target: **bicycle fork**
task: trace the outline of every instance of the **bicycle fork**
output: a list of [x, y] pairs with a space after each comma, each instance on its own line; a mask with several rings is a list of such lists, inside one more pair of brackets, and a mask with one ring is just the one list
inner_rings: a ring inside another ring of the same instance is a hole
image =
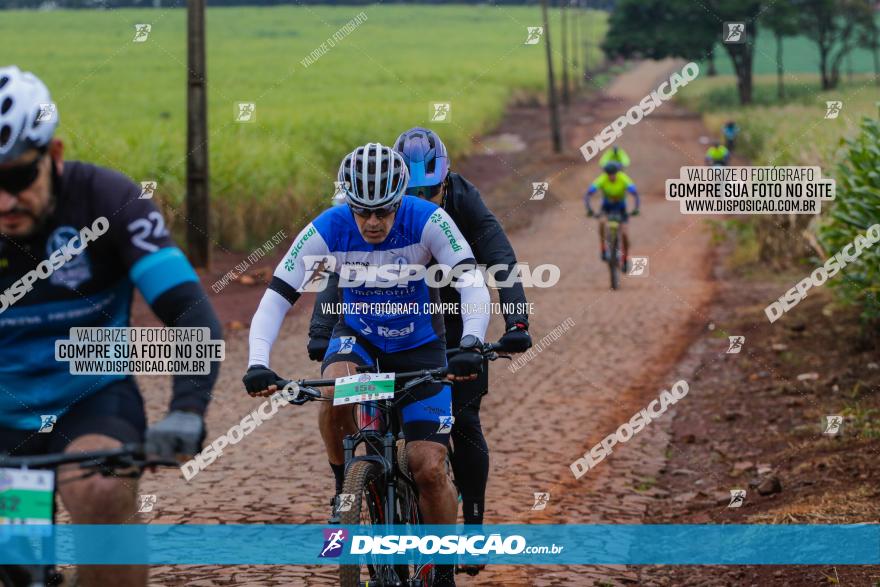
[[[395, 524], [395, 508], [396, 492], [394, 471], [396, 466], [394, 453], [396, 441], [395, 436], [390, 430], [385, 429], [386, 422], [381, 411], [375, 402], [366, 402], [358, 406], [358, 418], [361, 429], [357, 434], [343, 438], [344, 460], [347, 472], [350, 463], [356, 460], [368, 460], [381, 462], [385, 483], [384, 519], [386, 524]], [[360, 443], [366, 444], [367, 457], [355, 457], [355, 450]], [[381, 438], [381, 444], [377, 442]]]

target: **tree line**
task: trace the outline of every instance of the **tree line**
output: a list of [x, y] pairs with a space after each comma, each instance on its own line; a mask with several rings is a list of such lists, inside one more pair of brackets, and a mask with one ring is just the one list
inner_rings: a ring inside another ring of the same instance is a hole
[[[0, 9], [44, 9], [49, 8], [72, 9], [104, 9], [130, 7], [186, 7], [186, 0], [0, 0]], [[378, 4], [377, 0], [208, 0], [208, 6], [264, 6], [309, 4], [314, 5], [361, 5]], [[477, 5], [481, 4], [492, 5], [538, 5], [541, 0], [499, 0], [483, 1], [449, 0], [383, 0], [380, 4], [462, 4]], [[616, 0], [594, 0], [589, 3], [591, 8], [608, 10], [614, 6]]]
[[[759, 0], [702, 0], [698, 3], [688, 0], [619, 0], [615, 11], [611, 13], [608, 33], [603, 43], [603, 50], [611, 57], [645, 57], [658, 59], [676, 57], [698, 61], [707, 60], [710, 76], [714, 71], [715, 50], [720, 44], [732, 61], [741, 104], [750, 103], [752, 98], [752, 71], [755, 40], [759, 34], [772, 34], [776, 41], [777, 81], [780, 97], [784, 97], [783, 77], [784, 73], [782, 42], [785, 37], [804, 36], [816, 44], [819, 56], [819, 67], [822, 89], [827, 90], [837, 87], [844, 58], [858, 46], [872, 51], [876, 79], [880, 85], [880, 33], [876, 16], [880, 3], [875, 0], [778, 0], [774, 2]], [[723, 41], [724, 27], [727, 22], [745, 23], [745, 43], [727, 43]]]

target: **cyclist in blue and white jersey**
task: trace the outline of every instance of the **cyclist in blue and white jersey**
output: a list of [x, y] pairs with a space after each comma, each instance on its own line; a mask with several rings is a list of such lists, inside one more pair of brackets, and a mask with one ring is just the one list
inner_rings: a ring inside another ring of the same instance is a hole
[[[462, 351], [451, 358], [448, 365], [452, 380], [471, 380], [482, 370], [483, 357], [480, 351], [489, 319], [489, 293], [476, 266], [472, 250], [446, 211], [431, 202], [405, 195], [409, 175], [403, 158], [389, 147], [372, 142], [353, 151], [341, 163], [338, 180], [346, 189], [347, 206], [336, 206], [324, 212], [303, 229], [278, 267], [253, 319], [250, 334], [250, 365], [243, 382], [251, 395], [267, 395], [277, 390], [278, 376], [268, 367], [271, 350], [285, 315], [306, 286], [327, 269], [349, 279], [354, 273], [367, 274], [365, 283], [348, 287], [340, 279], [344, 311], [335, 327], [322, 366], [322, 377], [335, 378], [355, 374], [357, 366], [378, 364], [383, 372], [408, 371], [446, 366], [443, 316], [427, 311], [427, 304], [439, 301], [438, 289], [429, 287], [424, 278], [397, 281], [394, 286], [371, 275], [371, 268], [426, 266], [434, 261], [454, 269], [454, 286], [460, 290], [463, 313]], [[437, 383], [423, 385], [401, 401], [401, 416], [410, 468], [419, 490], [421, 511], [426, 524], [455, 524], [457, 511], [456, 496], [445, 469], [449, 427], [441, 425], [451, 417], [451, 391], [449, 385]], [[337, 481], [337, 493], [341, 490], [344, 472], [343, 437], [355, 432], [353, 406], [333, 406], [324, 401], [318, 420], [330, 464]], [[454, 585], [452, 565], [437, 567], [437, 585]], [[397, 303], [402, 310], [383, 314], [357, 304]]]

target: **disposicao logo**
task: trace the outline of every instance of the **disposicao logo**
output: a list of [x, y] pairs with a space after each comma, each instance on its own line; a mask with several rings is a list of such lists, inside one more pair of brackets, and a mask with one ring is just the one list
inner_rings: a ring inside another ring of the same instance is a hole
[[324, 539], [323, 547], [319, 555], [320, 558], [330, 558], [339, 557], [342, 553], [344, 549], [344, 543], [348, 536], [348, 532], [343, 529], [323, 529], [325, 541]]

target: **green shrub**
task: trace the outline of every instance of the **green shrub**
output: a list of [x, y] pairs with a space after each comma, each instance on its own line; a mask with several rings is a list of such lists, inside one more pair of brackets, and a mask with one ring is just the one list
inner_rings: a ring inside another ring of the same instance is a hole
[[[858, 234], [864, 234], [868, 227], [880, 223], [880, 120], [866, 118], [862, 120], [860, 133], [852, 139], [845, 139], [840, 142], [846, 148], [846, 155], [838, 166], [836, 199], [831, 210], [819, 230], [820, 242], [829, 254], [835, 253], [854, 240]], [[863, 250], [860, 256], [842, 271], [842, 277], [830, 281], [844, 302], [861, 306], [863, 319], [874, 320], [880, 319], [880, 304], [877, 299], [880, 294], [880, 243]]]

